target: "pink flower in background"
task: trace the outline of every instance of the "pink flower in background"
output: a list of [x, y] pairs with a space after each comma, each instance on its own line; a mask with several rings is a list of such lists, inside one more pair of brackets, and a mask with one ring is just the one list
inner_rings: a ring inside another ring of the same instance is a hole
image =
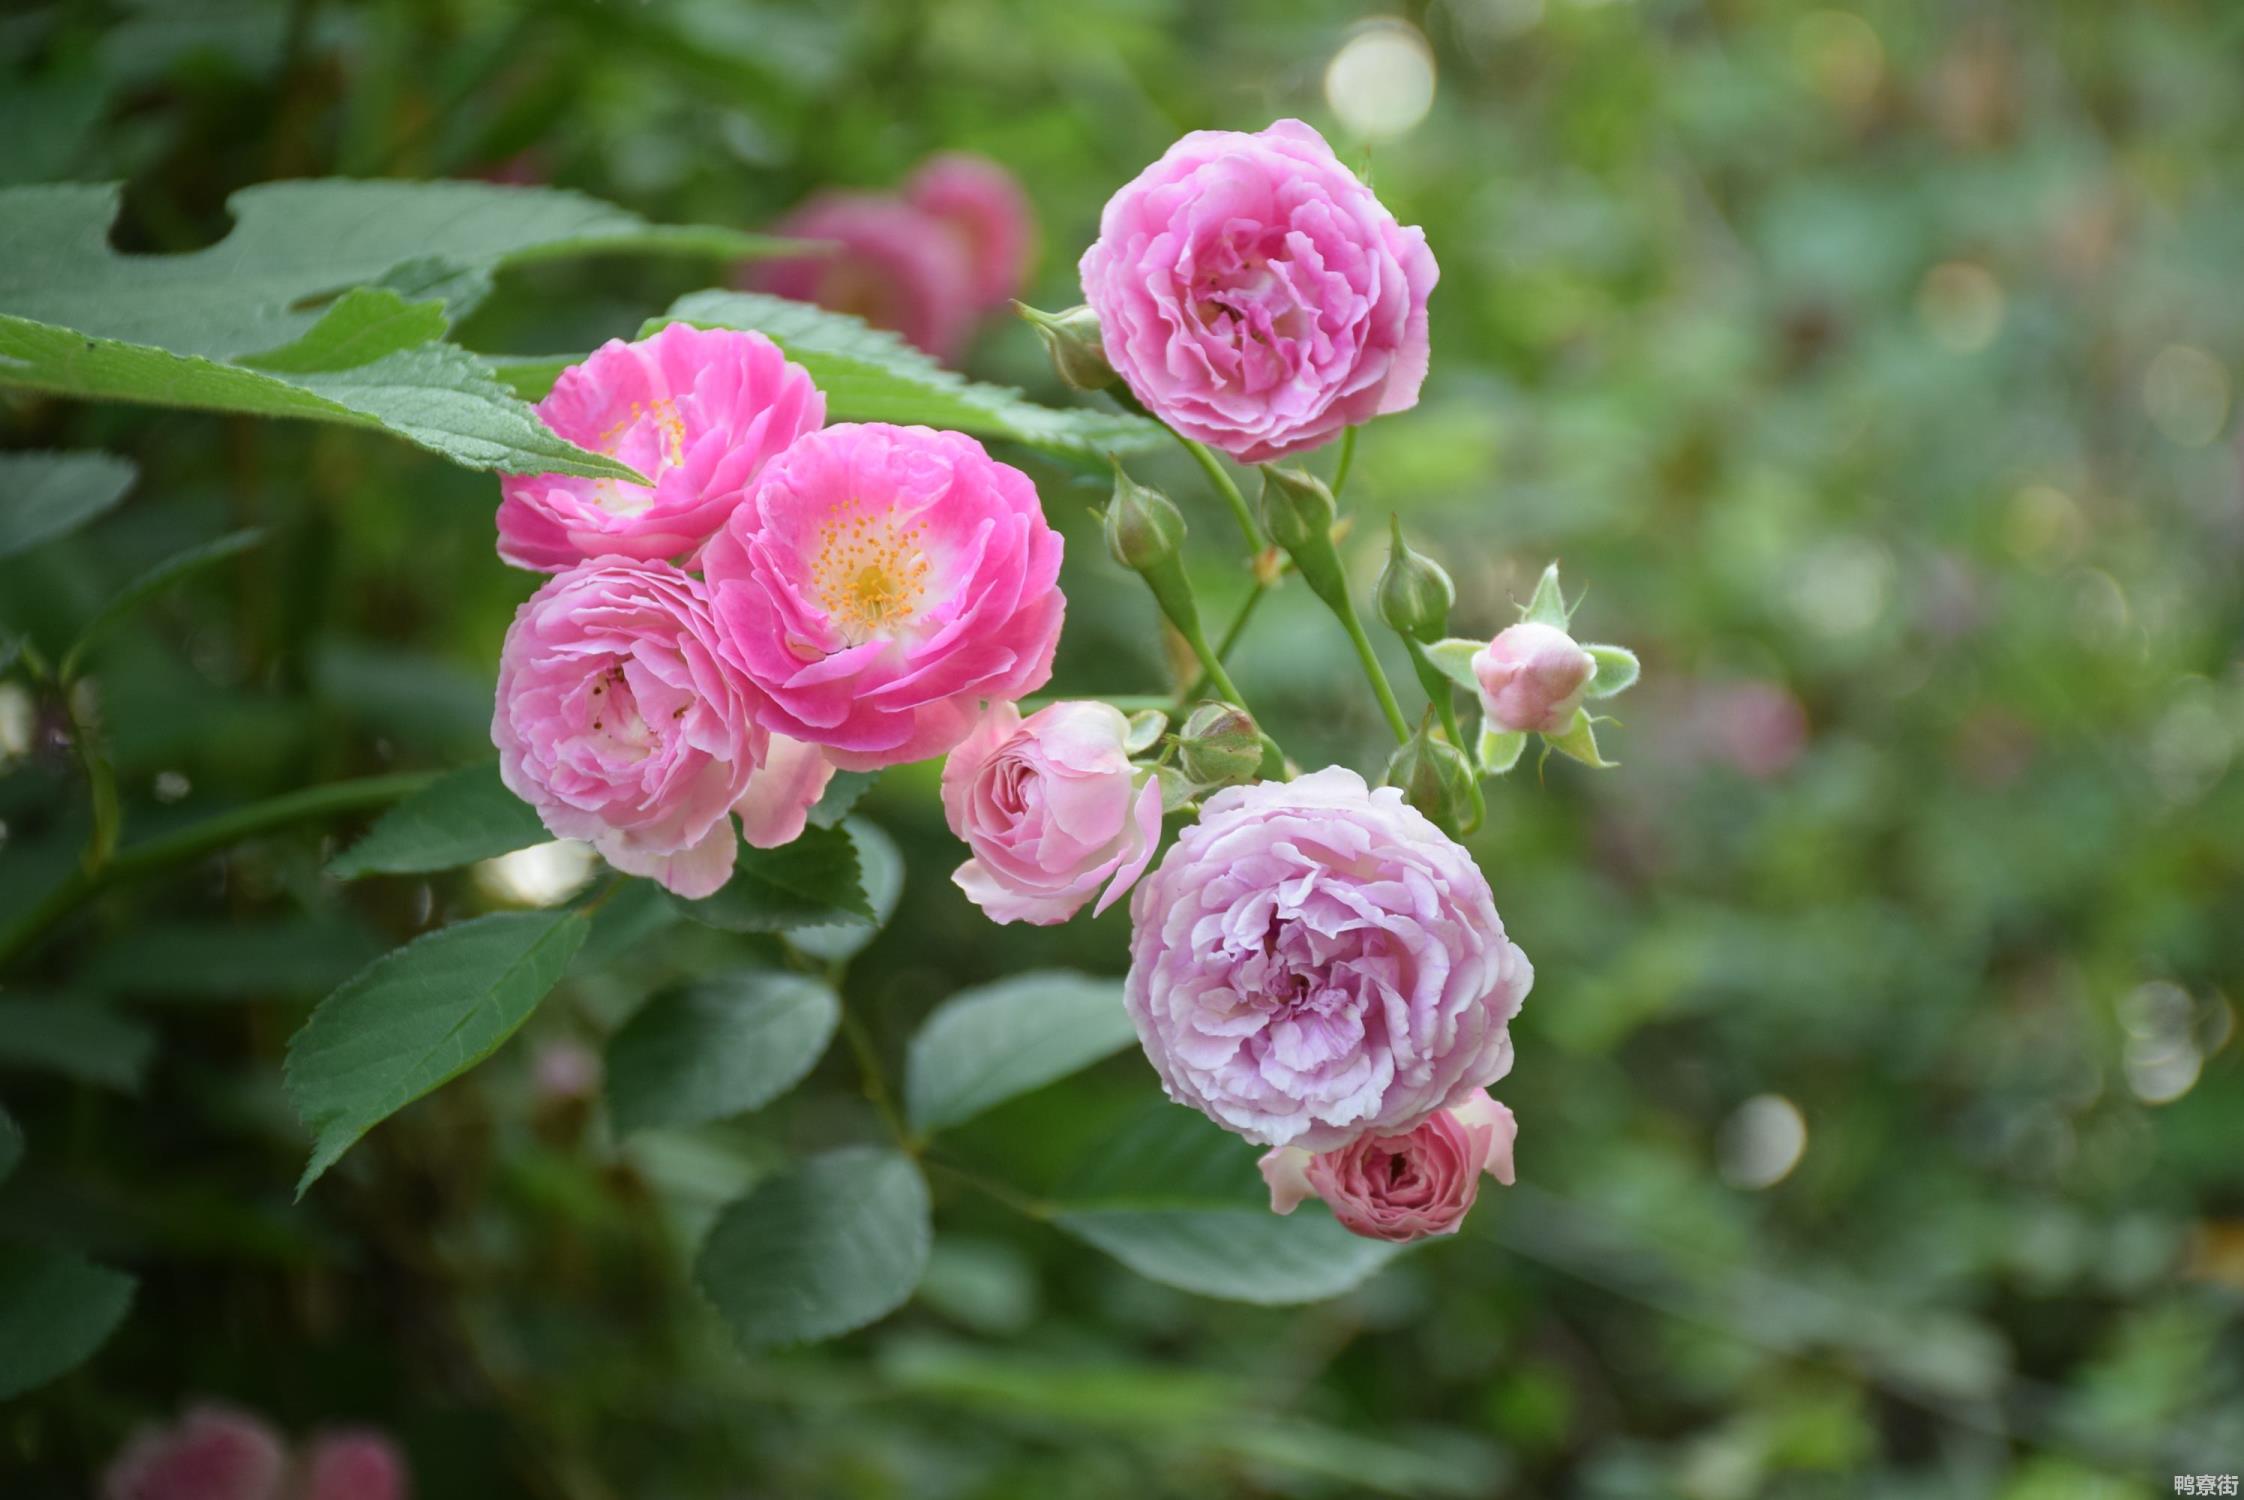
[[939, 755], [968, 736], [983, 700], [1016, 700], [1047, 682], [1065, 607], [1057, 582], [1063, 540], [1045, 522], [1033, 483], [962, 434], [876, 424], [842, 424], [808, 435], [771, 465], [702, 558], [719, 637], [728, 656], [761, 691], [760, 722], [772, 732], [817, 745], [836, 766], [860, 771]]
[[822, 193], [805, 202], [772, 228], [775, 235], [826, 242], [832, 253], [758, 262], [746, 268], [746, 284], [757, 290], [859, 316], [874, 326], [893, 330], [930, 355], [947, 361], [956, 357], [971, 330], [978, 310], [974, 289], [975, 274], [964, 239], [906, 202], [883, 195], [863, 193]]
[[1595, 671], [1595, 660], [1563, 630], [1534, 621], [1523, 621], [1506, 628], [1470, 659], [1485, 717], [1497, 731], [1561, 734], [1571, 723]]
[[1439, 272], [1421, 229], [1402, 227], [1308, 124], [1287, 118], [1256, 134], [1207, 131], [1189, 133], [1107, 203], [1098, 237], [1079, 263], [1085, 298], [1098, 315], [1107, 358], [1142, 403], [1176, 430], [1251, 464], [1316, 447], [1346, 427], [1414, 406], [1430, 360], [1426, 302]]
[[1770, 780], [1789, 768], [1805, 749], [1809, 735], [1808, 716], [1797, 698], [1781, 682], [1748, 680], [1708, 687], [1697, 707], [1700, 727], [1710, 753], [1751, 779]]
[[516, 566], [551, 573], [593, 556], [672, 559], [691, 552], [723, 523], [763, 464], [800, 434], [824, 423], [824, 399], [809, 377], [760, 334], [672, 324], [636, 344], [613, 339], [562, 375], [536, 409], [549, 429], [580, 446], [616, 457], [653, 481], [652, 486], [558, 474], [502, 476], [498, 523], [500, 556]]
[[315, 1438], [302, 1464], [300, 1481], [295, 1491], [296, 1500], [407, 1500], [410, 1487], [404, 1459], [390, 1439], [372, 1431], [355, 1430], [326, 1433]]
[[617, 870], [650, 877], [689, 899], [709, 895], [723, 884], [733, 867], [737, 843], [731, 817], [767, 754], [767, 736], [756, 723], [757, 693], [720, 650], [703, 584], [669, 564], [610, 557], [587, 562], [553, 578], [519, 609], [504, 642], [492, 733], [506, 786], [532, 805], [556, 836], [590, 841]]
[[1279, 1147], [1265, 1154], [1259, 1162], [1277, 1214], [1288, 1215], [1307, 1197], [1322, 1198], [1343, 1226], [1360, 1236], [1395, 1242], [1455, 1233], [1474, 1204], [1484, 1171], [1508, 1186], [1514, 1181], [1513, 1152], [1517, 1125], [1510, 1110], [1481, 1089], [1455, 1107], [1438, 1111], [1404, 1134], [1367, 1134], [1336, 1150], [1313, 1154], [1299, 1147]]
[[1532, 985], [1532, 965], [1507, 937], [1484, 878], [1468, 853], [1388, 787], [1372, 791], [1354, 771], [1333, 766], [1289, 783], [1265, 782], [1218, 792], [1132, 895], [1132, 958], [1124, 996], [1140, 1040], [1170, 1096], [1257, 1143], [1329, 1152], [1366, 1134], [1397, 1135], [1504, 1076], [1513, 1056], [1507, 1027]]
[[142, 1430], [114, 1459], [102, 1479], [101, 1500], [407, 1500], [410, 1487], [405, 1460], [387, 1436], [367, 1430], [336, 1431], [315, 1438], [296, 1465], [290, 1466], [282, 1438], [260, 1418], [218, 1406], [191, 1408], [175, 1428]]
[[1136, 787], [1125, 743], [1129, 721], [1118, 709], [1101, 702], [1071, 701], [1052, 704], [1023, 720], [1012, 703], [998, 703], [987, 712], [966, 740], [951, 751], [942, 774], [941, 795], [950, 827], [973, 851], [952, 879], [994, 922], [1062, 923], [1098, 894], [1094, 915], [1104, 912], [1140, 876], [1159, 842], [1162, 812], [1159, 783], [1150, 777]]
[[907, 204], [950, 229], [963, 245], [972, 295], [978, 312], [1000, 308], [1021, 292], [1034, 251], [1035, 229], [1034, 213], [1017, 179], [999, 163], [972, 153], [948, 152], [928, 158], [907, 180], [902, 191]]

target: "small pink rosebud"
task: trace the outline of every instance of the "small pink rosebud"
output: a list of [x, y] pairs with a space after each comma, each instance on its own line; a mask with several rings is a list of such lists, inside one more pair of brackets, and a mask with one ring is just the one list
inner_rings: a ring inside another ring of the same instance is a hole
[[410, 1488], [407, 1466], [394, 1443], [383, 1434], [367, 1430], [347, 1430], [325, 1434], [315, 1439], [304, 1461], [299, 1489], [300, 1500], [408, 1500]]
[[175, 1428], [144, 1431], [134, 1437], [112, 1462], [102, 1481], [102, 1500], [277, 1500], [286, 1459], [280, 1437], [258, 1417], [226, 1408], [207, 1406], [191, 1409]]
[[1402, 1134], [1369, 1133], [1335, 1150], [1317, 1153], [1285, 1146], [1268, 1152], [1258, 1163], [1271, 1191], [1273, 1212], [1289, 1215], [1306, 1197], [1320, 1197], [1343, 1226], [1359, 1236], [1395, 1242], [1455, 1233], [1474, 1204], [1483, 1172], [1510, 1186], [1514, 1179], [1513, 1153], [1517, 1124], [1508, 1108], [1477, 1088], [1460, 1105], [1439, 1111]]
[[1499, 732], [1561, 735], [1572, 721], [1596, 668], [1595, 660], [1563, 630], [1530, 619], [1508, 627], [1472, 657], [1471, 666], [1480, 688], [1481, 703], [1487, 722]]

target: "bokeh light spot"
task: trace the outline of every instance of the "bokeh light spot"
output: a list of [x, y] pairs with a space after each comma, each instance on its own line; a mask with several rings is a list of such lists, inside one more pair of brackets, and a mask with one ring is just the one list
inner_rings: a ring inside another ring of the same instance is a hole
[[1330, 61], [1323, 79], [1327, 102], [1344, 127], [1358, 137], [1375, 140], [1394, 139], [1409, 132], [1427, 116], [1435, 94], [1435, 59], [1424, 37], [1415, 27], [1396, 19], [1380, 19], [1357, 28]]

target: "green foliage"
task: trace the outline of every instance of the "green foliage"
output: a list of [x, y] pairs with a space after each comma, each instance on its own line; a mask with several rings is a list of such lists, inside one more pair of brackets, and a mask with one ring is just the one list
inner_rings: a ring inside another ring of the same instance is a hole
[[328, 874], [347, 881], [371, 874], [413, 874], [451, 869], [548, 841], [551, 837], [534, 810], [504, 786], [495, 762], [454, 771], [389, 808], [364, 836], [327, 864]]
[[4, 1183], [20, 1161], [24, 1151], [24, 1137], [21, 1127], [7, 1111], [4, 1106], [0, 1106], [0, 1183]]
[[144, 1023], [85, 996], [74, 995], [51, 998], [0, 998], [0, 1068], [44, 1071], [126, 1093], [138, 1093], [155, 1050], [156, 1036]]
[[911, 1042], [905, 1088], [908, 1117], [917, 1131], [932, 1132], [958, 1125], [1007, 1100], [1059, 1080], [1131, 1044], [1136, 1035], [1122, 1002], [1121, 983], [1067, 972], [1031, 972], [954, 995], [937, 1008]]
[[654, 997], [611, 1038], [606, 1053], [607, 1101], [618, 1132], [708, 1122], [763, 1107], [798, 1084], [825, 1052], [840, 1017], [839, 1001], [829, 986], [801, 976], [752, 970], [715, 974]]
[[762, 850], [743, 844], [731, 879], [715, 895], [697, 900], [677, 899], [678, 908], [696, 921], [731, 932], [775, 933], [803, 927], [873, 923], [874, 913], [862, 886], [857, 853], [846, 829], [813, 824], [799, 838], [776, 849]]
[[90, 1263], [68, 1252], [32, 1245], [0, 1243], [0, 1400], [11, 1400], [72, 1370], [89, 1358], [111, 1335], [131, 1304], [137, 1284], [133, 1277]]
[[114, 507], [131, 487], [136, 476], [135, 466], [126, 460], [98, 452], [0, 453], [0, 557], [11, 556], [73, 531]]
[[264, 539], [264, 533], [253, 529], [230, 533], [182, 551], [157, 564], [126, 585], [87, 622], [61, 662], [60, 675], [67, 681], [75, 676], [91, 650], [106, 635], [147, 603], [188, 577], [257, 547]]

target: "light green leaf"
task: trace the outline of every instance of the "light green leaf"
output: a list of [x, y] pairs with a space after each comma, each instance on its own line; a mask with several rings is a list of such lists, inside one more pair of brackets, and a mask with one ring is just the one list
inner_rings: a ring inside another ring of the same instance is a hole
[[109, 1338], [130, 1307], [137, 1286], [133, 1277], [90, 1263], [67, 1251], [37, 1245], [0, 1243], [0, 1400], [12, 1399], [75, 1369]]
[[1028, 973], [956, 994], [936, 1009], [909, 1045], [905, 1091], [908, 1116], [916, 1130], [930, 1132], [959, 1124], [1007, 1100], [1061, 1079], [1129, 1045], [1137, 1036], [1123, 1004], [1121, 981], [1053, 971]]
[[1577, 710], [1574, 719], [1562, 734], [1544, 736], [1545, 742], [1551, 749], [1594, 768], [1611, 768], [1618, 764], [1603, 759], [1597, 745], [1591, 716], [1585, 710]]
[[1448, 638], [1426, 647], [1425, 654], [1428, 660], [1447, 678], [1468, 690], [1478, 693], [1478, 682], [1471, 665], [1472, 659], [1488, 642], [1459, 638]]
[[95, 1001], [73, 996], [48, 999], [0, 999], [0, 1067], [56, 1073], [76, 1081], [136, 1094], [154, 1052], [155, 1035], [147, 1025]]
[[845, 829], [811, 825], [792, 843], [765, 851], [743, 844], [733, 873], [726, 885], [708, 899], [676, 901], [680, 910], [704, 924], [731, 931], [767, 933], [843, 923], [871, 924], [875, 917], [862, 886], [856, 849]]
[[21, 1128], [4, 1107], [0, 1105], [0, 1182], [5, 1182], [19, 1163], [24, 1153], [25, 1139]]
[[821, 1154], [763, 1180], [719, 1216], [696, 1261], [696, 1281], [744, 1347], [755, 1350], [834, 1337], [874, 1321], [907, 1301], [925, 1271], [932, 1236], [928, 1192], [916, 1166], [898, 1151], [857, 1146]]
[[264, 540], [264, 532], [254, 528], [230, 533], [181, 552], [150, 568], [113, 596], [85, 626], [61, 662], [60, 674], [66, 681], [76, 676], [88, 652], [103, 636], [160, 593], [193, 574], [253, 548]]
[[326, 373], [363, 366], [388, 355], [442, 338], [449, 327], [447, 307], [440, 299], [409, 302], [396, 291], [381, 287], [358, 287], [338, 298], [310, 330], [293, 342], [266, 353], [244, 356], [240, 363], [283, 374]]
[[1588, 698], [1599, 699], [1614, 696], [1635, 683], [1640, 675], [1640, 665], [1634, 653], [1616, 646], [1591, 644], [1582, 646], [1597, 665], [1586, 691]]
[[1565, 603], [1561, 590], [1558, 563], [1554, 561], [1546, 567], [1529, 602], [1522, 610], [1523, 620], [1544, 624], [1563, 631], [1568, 629], [1571, 611]]
[[803, 976], [748, 970], [709, 976], [648, 1001], [610, 1040], [606, 1054], [607, 1097], [618, 1135], [649, 1127], [698, 1124], [758, 1109], [796, 1086], [826, 1050], [840, 1018], [839, 1001], [828, 986]]
[[1160, 710], [1148, 709], [1130, 715], [1124, 745], [1127, 754], [1134, 756], [1150, 750], [1168, 727], [1168, 715]]
[[902, 853], [886, 832], [863, 818], [850, 818], [842, 825], [849, 834], [859, 860], [862, 887], [873, 911], [873, 925], [852, 921], [795, 928], [786, 935], [788, 944], [832, 964], [851, 958], [864, 948], [891, 919], [901, 899], [906, 873]]
[[289, 1097], [315, 1138], [313, 1153], [298, 1184], [298, 1196], [375, 1124], [487, 1057], [516, 1030], [566, 970], [589, 925], [580, 913], [555, 910], [487, 916], [441, 929], [387, 954], [328, 996], [290, 1042], [285, 1074]]
[[329, 863], [327, 873], [347, 881], [369, 874], [408, 874], [447, 870], [547, 842], [553, 838], [533, 809], [505, 787], [495, 762], [454, 771], [389, 808], [365, 835]]
[[671, 321], [754, 330], [766, 334], [809, 372], [826, 396], [829, 420], [923, 424], [1014, 441], [1079, 457], [1153, 447], [1163, 436], [1156, 424], [1135, 415], [1084, 408], [1055, 409], [1038, 405], [1014, 389], [968, 381], [895, 335], [849, 315], [755, 293], [704, 290], [682, 298], [649, 328]]
[[72, 531], [113, 508], [131, 487], [138, 472], [132, 462], [102, 452], [77, 451], [0, 454], [0, 557], [12, 556]]
[[1500, 776], [1512, 770], [1520, 760], [1528, 735], [1519, 731], [1498, 731], [1484, 721], [1478, 737], [1476, 756], [1481, 776]]

